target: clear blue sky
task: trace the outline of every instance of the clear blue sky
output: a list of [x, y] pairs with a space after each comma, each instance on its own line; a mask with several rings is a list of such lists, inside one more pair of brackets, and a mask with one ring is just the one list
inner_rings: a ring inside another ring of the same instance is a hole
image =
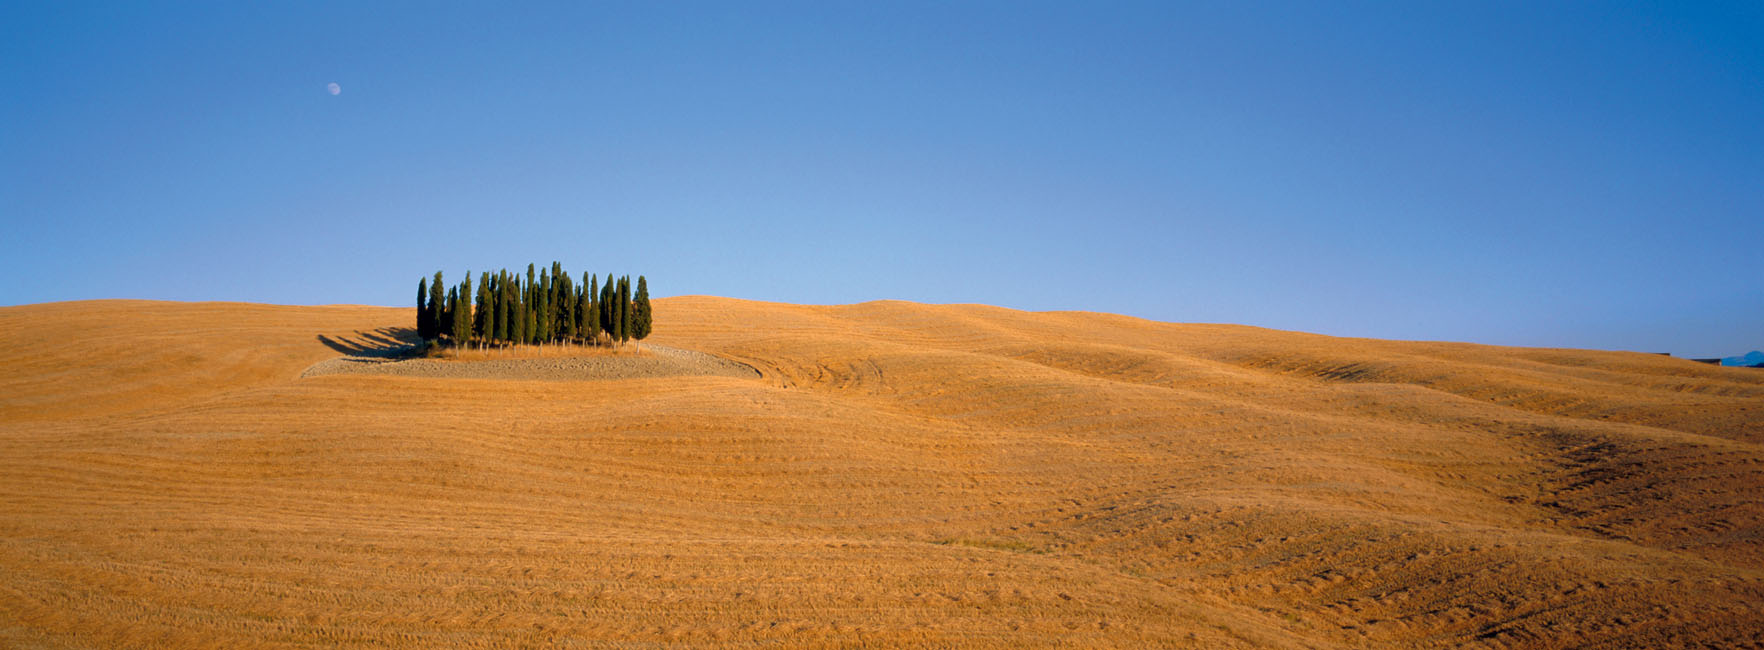
[[422, 274], [562, 261], [569, 270], [647, 274], [657, 295], [704, 294], [811, 304], [891, 299], [1106, 311], [1179, 322], [1229, 322], [1345, 335], [1729, 355], [1764, 346], [1764, 5], [1756, 2], [1029, 3], [739, 2], [487, 7], [447, 3], [229, 3], [7, 3], [0, 10], [0, 305], [106, 297], [407, 305]]

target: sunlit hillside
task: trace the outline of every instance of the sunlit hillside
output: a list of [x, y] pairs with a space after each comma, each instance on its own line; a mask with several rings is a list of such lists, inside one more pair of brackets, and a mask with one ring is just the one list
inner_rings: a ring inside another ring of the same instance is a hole
[[1237, 326], [1168, 324], [1098, 313], [1031, 313], [981, 306], [880, 302], [828, 308], [688, 296], [657, 300], [653, 344], [747, 364], [760, 374], [577, 381], [302, 374], [353, 350], [375, 350], [408, 339], [412, 309], [99, 301], [0, 308], [0, 648], [445, 647], [1178, 647], [1360, 648], [1757, 647], [1764, 635], [1764, 372], [1630, 353], [1348, 339]]

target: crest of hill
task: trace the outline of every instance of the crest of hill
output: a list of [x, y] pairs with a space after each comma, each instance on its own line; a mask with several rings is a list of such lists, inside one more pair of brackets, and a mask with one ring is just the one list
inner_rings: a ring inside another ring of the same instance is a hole
[[1740, 646], [1764, 642], [1763, 373], [1644, 354], [1342, 338], [1239, 326], [1164, 323], [1121, 316], [889, 301], [817, 307], [694, 296], [655, 300], [655, 344], [743, 363], [759, 376], [656, 377], [597, 382], [351, 375], [299, 376], [314, 364], [404, 339], [412, 308], [105, 301], [0, 307], [0, 638], [40, 647], [389, 647], [563, 645], [589, 639], [624, 645], [1017, 647], [1059, 642], [1082, 647], [1461, 647]]

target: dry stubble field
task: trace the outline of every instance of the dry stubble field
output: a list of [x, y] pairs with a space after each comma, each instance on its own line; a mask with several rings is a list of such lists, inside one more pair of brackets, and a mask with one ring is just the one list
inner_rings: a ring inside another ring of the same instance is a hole
[[1165, 324], [1115, 316], [889, 302], [819, 308], [689, 296], [656, 301], [657, 343], [743, 361], [764, 375], [587, 381], [530, 381], [351, 375], [298, 378], [307, 367], [339, 355], [317, 337], [368, 344], [413, 320], [409, 309], [99, 301], [0, 308], [0, 647], [15, 648], [918, 646], [923, 647], [1757, 647], [1764, 639], [1764, 373], [1639, 354], [1347, 339], [1235, 326]]

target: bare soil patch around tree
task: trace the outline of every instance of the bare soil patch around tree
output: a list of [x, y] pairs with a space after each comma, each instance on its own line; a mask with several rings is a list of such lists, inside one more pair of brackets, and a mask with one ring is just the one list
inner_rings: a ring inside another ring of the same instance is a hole
[[420, 358], [377, 351], [351, 354], [317, 363], [302, 372], [300, 378], [340, 374], [366, 374], [465, 379], [572, 380], [604, 380], [696, 376], [716, 376], [757, 379], [762, 375], [751, 366], [698, 351], [648, 344], [638, 350], [606, 354], [477, 359]]

